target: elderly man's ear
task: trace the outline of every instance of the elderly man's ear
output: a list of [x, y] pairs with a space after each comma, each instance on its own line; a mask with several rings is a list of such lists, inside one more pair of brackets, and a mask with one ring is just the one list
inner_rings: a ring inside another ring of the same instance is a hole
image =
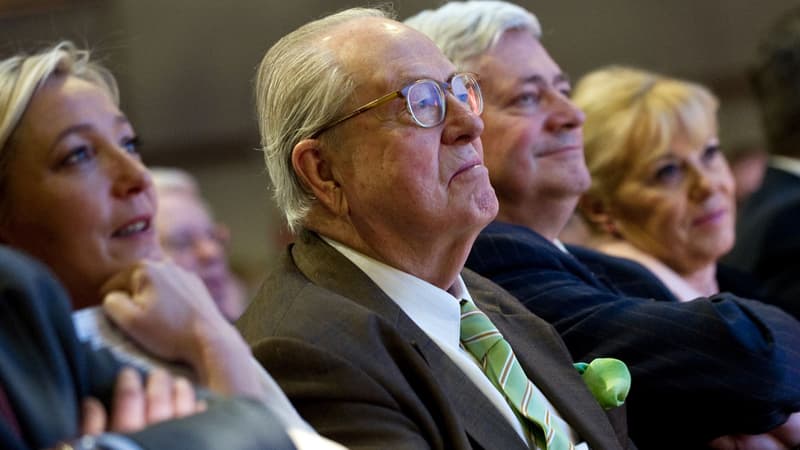
[[308, 192], [315, 196], [318, 203], [333, 214], [339, 216], [348, 214], [348, 206], [344, 191], [341, 186], [328, 154], [323, 148], [318, 139], [304, 139], [295, 146], [292, 153], [292, 165], [297, 175]]

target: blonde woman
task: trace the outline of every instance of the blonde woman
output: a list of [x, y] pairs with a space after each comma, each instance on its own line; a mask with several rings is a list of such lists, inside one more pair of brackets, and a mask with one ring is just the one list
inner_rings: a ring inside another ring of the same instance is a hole
[[734, 240], [735, 200], [734, 180], [719, 145], [716, 114], [718, 102], [711, 92], [697, 84], [630, 68], [612, 67], [590, 73], [577, 84], [574, 94], [575, 103], [586, 113], [584, 132], [586, 162], [592, 177], [592, 185], [580, 201], [580, 211], [590, 224], [589, 245], [610, 254], [638, 261], [658, 276], [682, 302], [720, 292], [717, 269], [717, 260], [732, 248]]
[[133, 126], [119, 108], [117, 84], [109, 71], [90, 61], [88, 53], [65, 41], [37, 54], [17, 56], [0, 61], [0, 243], [26, 253], [48, 266], [70, 294], [78, 336], [95, 348], [108, 348], [120, 359], [146, 370], [159, 365], [177, 372], [174, 362], [184, 363], [196, 381], [221, 395], [244, 395], [262, 400], [279, 418], [297, 445], [307, 438], [316, 446], [335, 445], [318, 436], [299, 416], [272, 378], [255, 363], [244, 340], [220, 313], [200, 279], [163, 260], [153, 221], [158, 206], [152, 180], [138, 153], [139, 140]]

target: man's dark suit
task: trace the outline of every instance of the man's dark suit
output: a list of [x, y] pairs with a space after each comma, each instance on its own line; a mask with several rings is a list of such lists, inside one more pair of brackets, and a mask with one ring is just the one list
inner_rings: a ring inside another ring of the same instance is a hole
[[[300, 412], [320, 433], [352, 448], [521, 449], [527, 448], [502, 415], [454, 363], [388, 296], [351, 262], [313, 233], [304, 232], [268, 275], [261, 290], [237, 325], [254, 349], [255, 356], [270, 371]], [[526, 372], [568, 422], [594, 450], [622, 448], [614, 429], [571, 365], [571, 358], [554, 330], [494, 284], [466, 270], [462, 275], [474, 300], [510, 342]], [[621, 428], [622, 440], [628, 443]]]
[[[68, 301], [62, 288], [39, 264], [0, 246], [0, 384], [7, 395], [22, 436], [0, 415], [0, 448], [7, 450], [43, 449], [78, 436], [81, 400], [89, 395], [94, 396], [108, 404], [119, 365], [108, 352], [93, 352], [79, 343], [74, 331]], [[145, 449], [235, 449], [294, 448], [276, 421], [262, 406], [246, 400], [212, 400], [206, 413], [155, 425], [128, 437]]]
[[[584, 247], [567, 245], [568, 252], [575, 257], [584, 265], [602, 282], [612, 289], [630, 296], [649, 298], [661, 301], [679, 302], [679, 301], [664, 283], [644, 266], [632, 260], [612, 256]], [[767, 297], [762, 287], [755, 279], [748, 274], [726, 265], [718, 264], [716, 268], [716, 277], [720, 292], [728, 292], [740, 298], [762, 300]]]
[[625, 293], [632, 296], [656, 299], [656, 300], [678, 302], [678, 300], [670, 290], [650, 271], [645, 267], [634, 261], [604, 254], [585, 247], [567, 245], [568, 252], [576, 258], [591, 271], [592, 275], [610, 290]]
[[800, 177], [776, 168], [767, 168], [762, 186], [748, 200], [740, 212], [737, 224], [736, 243], [734, 249], [724, 257], [724, 261], [744, 271], [752, 274], [762, 282], [771, 301], [796, 317], [800, 319], [800, 237]]
[[[625, 296], [607, 283], [602, 282], [585, 266], [536, 233], [524, 227], [496, 222], [484, 229], [475, 244], [466, 265], [507, 289], [532, 311], [555, 326], [576, 359], [584, 360], [605, 356], [616, 357], [627, 363], [632, 373], [632, 388], [627, 402], [631, 437], [640, 448], [697, 448], [714, 437], [735, 432], [764, 432], [784, 422], [788, 413], [800, 410], [800, 323], [776, 308], [758, 302], [734, 299], [730, 296], [720, 295], [707, 300], [680, 303]], [[641, 291], [657, 292], [663, 288], [640, 286]], [[679, 431], [675, 421], [683, 423]]]

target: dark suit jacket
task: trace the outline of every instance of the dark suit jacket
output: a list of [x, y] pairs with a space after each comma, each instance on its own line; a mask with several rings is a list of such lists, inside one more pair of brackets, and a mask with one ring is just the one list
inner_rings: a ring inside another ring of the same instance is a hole
[[678, 300], [672, 293], [650, 270], [633, 260], [611, 256], [585, 247], [566, 245], [568, 251], [592, 272], [593, 276], [601, 283], [611, 291], [615, 291], [638, 297], [650, 298], [662, 301], [678, 302]]
[[[304, 232], [268, 275], [261, 290], [237, 325], [253, 347], [255, 356], [277, 380], [299, 411], [321, 434], [353, 448], [526, 449], [518, 435], [482, 393], [421, 329], [355, 265], [313, 233]], [[463, 277], [477, 306], [487, 314], [513, 347], [525, 371], [582, 438], [595, 450], [622, 448], [614, 429], [575, 371], [569, 355], [555, 331], [494, 284], [466, 270]]]
[[800, 237], [800, 178], [781, 169], [767, 168], [762, 186], [748, 200], [739, 213], [737, 224], [737, 234], [735, 248], [722, 260], [753, 275], [762, 282], [766, 290], [768, 299], [796, 317], [800, 319]]
[[[776, 308], [757, 302], [737, 299], [724, 295], [685, 303], [669, 302], [623, 295], [612, 286], [599, 280], [589, 269], [572, 256], [564, 253], [540, 235], [524, 227], [496, 222], [489, 225], [478, 237], [466, 265], [511, 291], [529, 309], [555, 326], [576, 359], [585, 360], [605, 356], [617, 357], [629, 365], [633, 379], [628, 404], [630, 434], [640, 448], [684, 448], [701, 447], [712, 438], [731, 433], [763, 432], [785, 421], [788, 413], [800, 410], [800, 323]], [[675, 424], [676, 419], [682, 421], [680, 432]], [[659, 292], [658, 286], [647, 289], [651, 292]]]
[[[39, 264], [0, 246], [0, 380], [21, 429], [21, 437], [0, 415], [0, 449], [19, 450], [50, 448], [60, 441], [78, 437], [81, 400], [91, 394], [108, 404], [119, 365], [108, 352], [91, 352], [79, 342], [74, 331], [66, 293]], [[268, 448], [294, 448], [278, 423], [261, 405], [245, 400], [212, 400], [206, 413], [174, 421], [165, 422], [128, 436], [145, 449], [243, 449], [262, 450]]]

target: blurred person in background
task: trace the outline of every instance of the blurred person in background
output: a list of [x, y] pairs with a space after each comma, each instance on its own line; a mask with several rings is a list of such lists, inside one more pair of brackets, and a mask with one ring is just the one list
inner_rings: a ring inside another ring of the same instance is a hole
[[160, 243], [166, 255], [179, 266], [200, 276], [220, 310], [229, 321], [233, 322], [241, 315], [247, 304], [246, 294], [244, 286], [230, 270], [226, 250], [229, 239], [229, 232], [226, 226], [215, 222], [208, 206], [202, 198], [194, 178], [188, 173], [180, 169], [158, 167], [150, 169], [159, 205], [155, 221]]
[[800, 318], [800, 257], [800, 235], [797, 231], [800, 227], [800, 7], [795, 7], [781, 16], [761, 40], [751, 74], [751, 85], [761, 112], [769, 159], [761, 186], [741, 208], [737, 225], [737, 239], [733, 250], [725, 257], [725, 261], [753, 275], [763, 282], [769, 296], [777, 301], [782, 308]]
[[760, 188], [767, 168], [768, 154], [763, 145], [756, 142], [744, 142], [730, 146], [726, 145], [721, 148], [726, 157], [735, 181], [735, 195], [738, 206], [743, 206], [753, 193]]

